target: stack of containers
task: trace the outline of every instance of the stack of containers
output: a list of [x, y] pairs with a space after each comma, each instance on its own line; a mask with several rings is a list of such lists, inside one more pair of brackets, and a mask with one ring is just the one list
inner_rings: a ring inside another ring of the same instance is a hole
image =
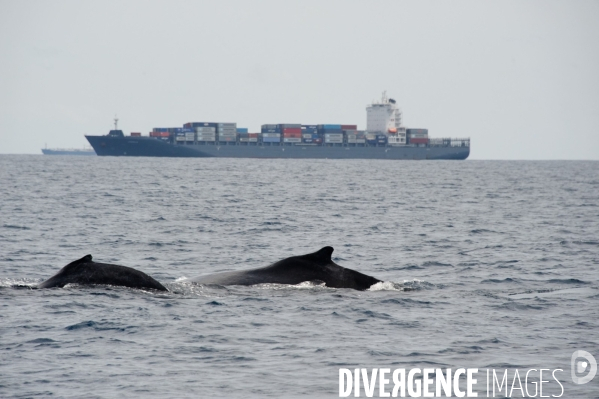
[[241, 142], [258, 142], [258, 139], [259, 133], [249, 133], [245, 132], [247, 133], [238, 133], [240, 143]]
[[282, 133], [284, 143], [301, 143], [302, 139], [302, 128], [301, 124], [280, 124], [279, 127]]
[[322, 136], [318, 134], [318, 130], [317, 125], [302, 125], [301, 129], [302, 133], [302, 142], [307, 143], [318, 144], [322, 143]]
[[407, 136], [407, 140], [409, 144], [429, 144], [428, 131], [427, 129], [408, 129], [406, 130]]
[[344, 131], [347, 142], [347, 143], [354, 144], [362, 144], [366, 143], [366, 136], [364, 131], [352, 130], [346, 130]]
[[376, 141], [378, 145], [386, 145], [388, 140], [387, 135], [383, 134], [379, 134], [377, 135], [377, 139]]
[[193, 143], [194, 142], [196, 138], [196, 134], [193, 128], [184, 128], [179, 132], [174, 133], [177, 134], [185, 134], [185, 141], [189, 143]]
[[156, 139], [164, 141], [169, 141], [171, 135], [176, 133], [176, 128], [153, 128], [152, 132], [149, 133], [149, 136]]
[[377, 141], [377, 135], [373, 133], [366, 133], [365, 136], [366, 143], [370, 145], [376, 145]]
[[219, 142], [235, 142], [237, 139], [237, 130], [236, 123], [218, 123], [217, 127], [218, 139]]
[[175, 141], [179, 144], [184, 144], [186, 140], [186, 132], [180, 132], [175, 134]]
[[197, 142], [212, 142], [216, 141], [216, 123], [210, 123], [204, 122], [206, 123], [194, 123], [194, 127], [197, 137]]
[[262, 142], [267, 143], [279, 143], [281, 140], [281, 130], [279, 125], [271, 124], [266, 124], [261, 126], [261, 130]]
[[317, 125], [318, 129], [318, 132], [324, 136], [324, 142], [327, 144], [343, 144], [343, 131], [341, 125], [329, 124], [323, 124], [321, 125]]

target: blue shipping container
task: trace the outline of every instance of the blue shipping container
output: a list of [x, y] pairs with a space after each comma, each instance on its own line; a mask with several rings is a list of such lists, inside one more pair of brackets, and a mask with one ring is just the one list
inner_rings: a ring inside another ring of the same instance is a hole
[[237, 128], [237, 133], [248, 133], [248, 128]]
[[280, 138], [263, 137], [262, 140], [262, 141], [266, 143], [266, 142], [275, 143], [275, 142], [278, 143], [280, 142]]
[[263, 128], [262, 130], [261, 128], [261, 133], [281, 133], [281, 129]]
[[200, 127], [217, 127], [218, 125], [218, 123], [204, 122], [192, 122], [191, 125], [193, 128]]
[[337, 129], [341, 130], [341, 125], [339, 124], [322, 124], [317, 126], [319, 127], [317, 128], [322, 129]]

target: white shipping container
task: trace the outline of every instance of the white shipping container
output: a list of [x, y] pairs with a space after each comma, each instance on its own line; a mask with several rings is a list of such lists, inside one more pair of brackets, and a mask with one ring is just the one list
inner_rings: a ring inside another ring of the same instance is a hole
[[212, 142], [216, 141], [214, 137], [210, 138], [202, 138], [197, 140], [197, 141], [202, 142]]
[[242, 142], [256, 142], [259, 140], [256, 138], [240, 138], [239, 141]]
[[343, 138], [343, 134], [325, 134], [325, 138], [337, 139], [341, 139]]
[[216, 130], [216, 128], [214, 127], [197, 127], [196, 130], [196, 132], [200, 133], [201, 132], [215, 132]]
[[262, 136], [265, 138], [280, 138], [280, 133], [262, 133]]
[[235, 123], [218, 123], [218, 127], [220, 128], [221, 127], [225, 127], [225, 128], [227, 127], [232, 128], [230, 127], [236, 128], [237, 124]]
[[341, 139], [325, 139], [325, 143], [343, 143], [343, 140]]
[[307, 139], [311, 139], [313, 138], [312, 136], [314, 135], [310, 134], [304, 134], [303, 133], [302, 138]]
[[185, 136], [177, 136], [176, 139], [176, 141], [186, 141], [186, 140]]
[[301, 138], [284, 138], [284, 140], [283, 141], [287, 143], [301, 143]]

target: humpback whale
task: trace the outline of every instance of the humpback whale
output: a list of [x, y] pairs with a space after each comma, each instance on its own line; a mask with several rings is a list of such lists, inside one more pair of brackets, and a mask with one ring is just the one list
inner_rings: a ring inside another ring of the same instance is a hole
[[63, 287], [68, 284], [92, 285], [96, 284], [120, 286], [141, 289], [153, 289], [163, 291], [168, 291], [165, 287], [153, 278], [142, 272], [132, 268], [118, 265], [99, 263], [94, 262], [91, 255], [87, 255], [80, 259], [70, 263], [62, 268], [58, 273], [47, 280], [39, 284], [37, 288], [44, 288]]
[[334, 248], [327, 246], [313, 253], [286, 258], [266, 267], [241, 271], [223, 272], [190, 279], [191, 283], [200, 284], [233, 285], [251, 285], [265, 283], [289, 284], [293, 285], [308, 281], [323, 281], [328, 287], [339, 288], [350, 288], [358, 290], [364, 290], [381, 281], [375, 278], [341, 266], [333, 262], [331, 258]]

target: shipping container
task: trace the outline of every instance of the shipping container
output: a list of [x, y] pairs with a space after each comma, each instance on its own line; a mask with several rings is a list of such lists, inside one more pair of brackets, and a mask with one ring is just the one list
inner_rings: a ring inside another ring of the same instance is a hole
[[261, 133], [281, 133], [281, 129], [277, 128], [262, 128], [261, 131]]
[[429, 140], [428, 138], [411, 138], [409, 141], [410, 144], [428, 144]]
[[428, 129], [416, 129], [412, 128], [410, 129], [406, 129], [406, 133], [409, 134], [424, 134], [428, 135]]
[[340, 128], [343, 130], [357, 130], [357, 125], [340, 125]]
[[284, 134], [289, 133], [295, 133], [300, 134], [302, 133], [302, 129], [300, 128], [282, 128], [282, 131]]
[[318, 126], [316, 125], [302, 125], [301, 127], [303, 130], [308, 129], [314, 129], [314, 130], [318, 129]]
[[200, 132], [216, 132], [216, 128], [214, 127], [197, 127], [196, 126], [195, 131], [199, 133]]
[[248, 128], [237, 128], [237, 133], [248, 133]]
[[285, 137], [283, 140], [283, 142], [288, 143], [301, 143], [301, 138], [295, 138]]
[[280, 138], [281, 134], [279, 133], [263, 133], [262, 136], [264, 138]]
[[321, 124], [316, 126], [319, 130], [321, 129], [325, 129], [342, 130], [341, 125], [337, 124]]
[[301, 129], [302, 125], [300, 124], [280, 124], [277, 126], [281, 129], [289, 129], [287, 128]]
[[135, 137], [140, 137], [141, 135], [141, 133], [139, 132], [132, 132], [131, 131], [130, 136]]
[[341, 134], [344, 132], [340, 129], [320, 129], [317, 131], [321, 134], [333, 133], [337, 133]]
[[239, 138], [239, 141], [242, 142], [257, 142], [258, 140], [258, 138], [253, 138], [248, 137], [244, 138]]
[[280, 127], [276, 124], [265, 124], [261, 126], [261, 129], [277, 129]]
[[170, 133], [166, 132], [151, 132], [149, 133], [150, 137], [169, 137], [170, 135]]
[[216, 128], [218, 124], [217, 123], [209, 122], [188, 122], [183, 125], [184, 128], [188, 128], [207, 127], [212, 127]]

